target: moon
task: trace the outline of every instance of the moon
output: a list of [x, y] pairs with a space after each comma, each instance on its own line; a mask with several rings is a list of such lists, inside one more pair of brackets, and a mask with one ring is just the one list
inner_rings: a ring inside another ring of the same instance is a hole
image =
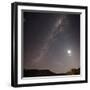
[[72, 52], [71, 50], [67, 50], [67, 53], [70, 57]]

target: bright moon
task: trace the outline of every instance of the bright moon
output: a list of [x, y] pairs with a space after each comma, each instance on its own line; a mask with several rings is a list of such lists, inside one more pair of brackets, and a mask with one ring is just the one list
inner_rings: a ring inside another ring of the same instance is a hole
[[68, 55], [71, 56], [71, 50], [67, 50]]

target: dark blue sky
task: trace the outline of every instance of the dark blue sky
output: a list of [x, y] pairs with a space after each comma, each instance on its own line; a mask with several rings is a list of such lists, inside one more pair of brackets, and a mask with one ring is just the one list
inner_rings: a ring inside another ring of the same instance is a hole
[[[80, 15], [78, 14], [62, 13], [58, 12], [56, 13], [50, 12], [52, 13], [44, 12], [32, 12], [24, 11], [23, 14], [24, 23], [23, 24], [24, 38], [23, 36], [24, 44], [24, 61], [23, 65], [25, 69], [48, 69], [56, 73], [63, 73], [68, 71], [73, 68], [80, 68]], [[70, 53], [67, 52], [70, 51]]]

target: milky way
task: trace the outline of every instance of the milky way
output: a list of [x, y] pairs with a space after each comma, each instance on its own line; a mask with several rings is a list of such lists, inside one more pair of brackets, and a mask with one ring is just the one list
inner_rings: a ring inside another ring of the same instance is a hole
[[[25, 69], [48, 69], [56, 73], [62, 73], [67, 71], [71, 69], [72, 68], [80, 68], [80, 16], [79, 14], [61, 13], [50, 13], [42, 12], [44, 13], [34, 12], [24, 12], [23, 14], [25, 21], [23, 24], [24, 35], [23, 41], [24, 39], [24, 56], [23, 54], [24, 65], [23, 65]], [[72, 52], [72, 56], [70, 56], [67, 54], [67, 50], [71, 50]]]
[[62, 32], [63, 30], [61, 28], [57, 29], [59, 28], [57, 27], [62, 27], [62, 23], [64, 18], [63, 16], [61, 17], [60, 18], [60, 19], [56, 21], [55, 25], [52, 29], [51, 33], [48, 35], [45, 41], [45, 43], [41, 48], [40, 53], [41, 54], [37, 56], [35, 61], [38, 62], [40, 60], [42, 60], [44, 55], [48, 52], [49, 46], [52, 42], [53, 40], [54, 42], [54, 38], [57, 34]]

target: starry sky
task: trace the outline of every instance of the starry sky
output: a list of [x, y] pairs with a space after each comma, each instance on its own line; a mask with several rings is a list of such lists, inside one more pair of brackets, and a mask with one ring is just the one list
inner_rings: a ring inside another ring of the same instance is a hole
[[23, 11], [23, 26], [22, 24], [23, 30], [23, 68], [26, 69], [47, 69], [53, 72], [58, 73], [64, 73], [68, 71], [73, 68], [80, 68], [80, 14], [60, 12], [44, 12], [46, 11], [40, 12], [35, 12]]

